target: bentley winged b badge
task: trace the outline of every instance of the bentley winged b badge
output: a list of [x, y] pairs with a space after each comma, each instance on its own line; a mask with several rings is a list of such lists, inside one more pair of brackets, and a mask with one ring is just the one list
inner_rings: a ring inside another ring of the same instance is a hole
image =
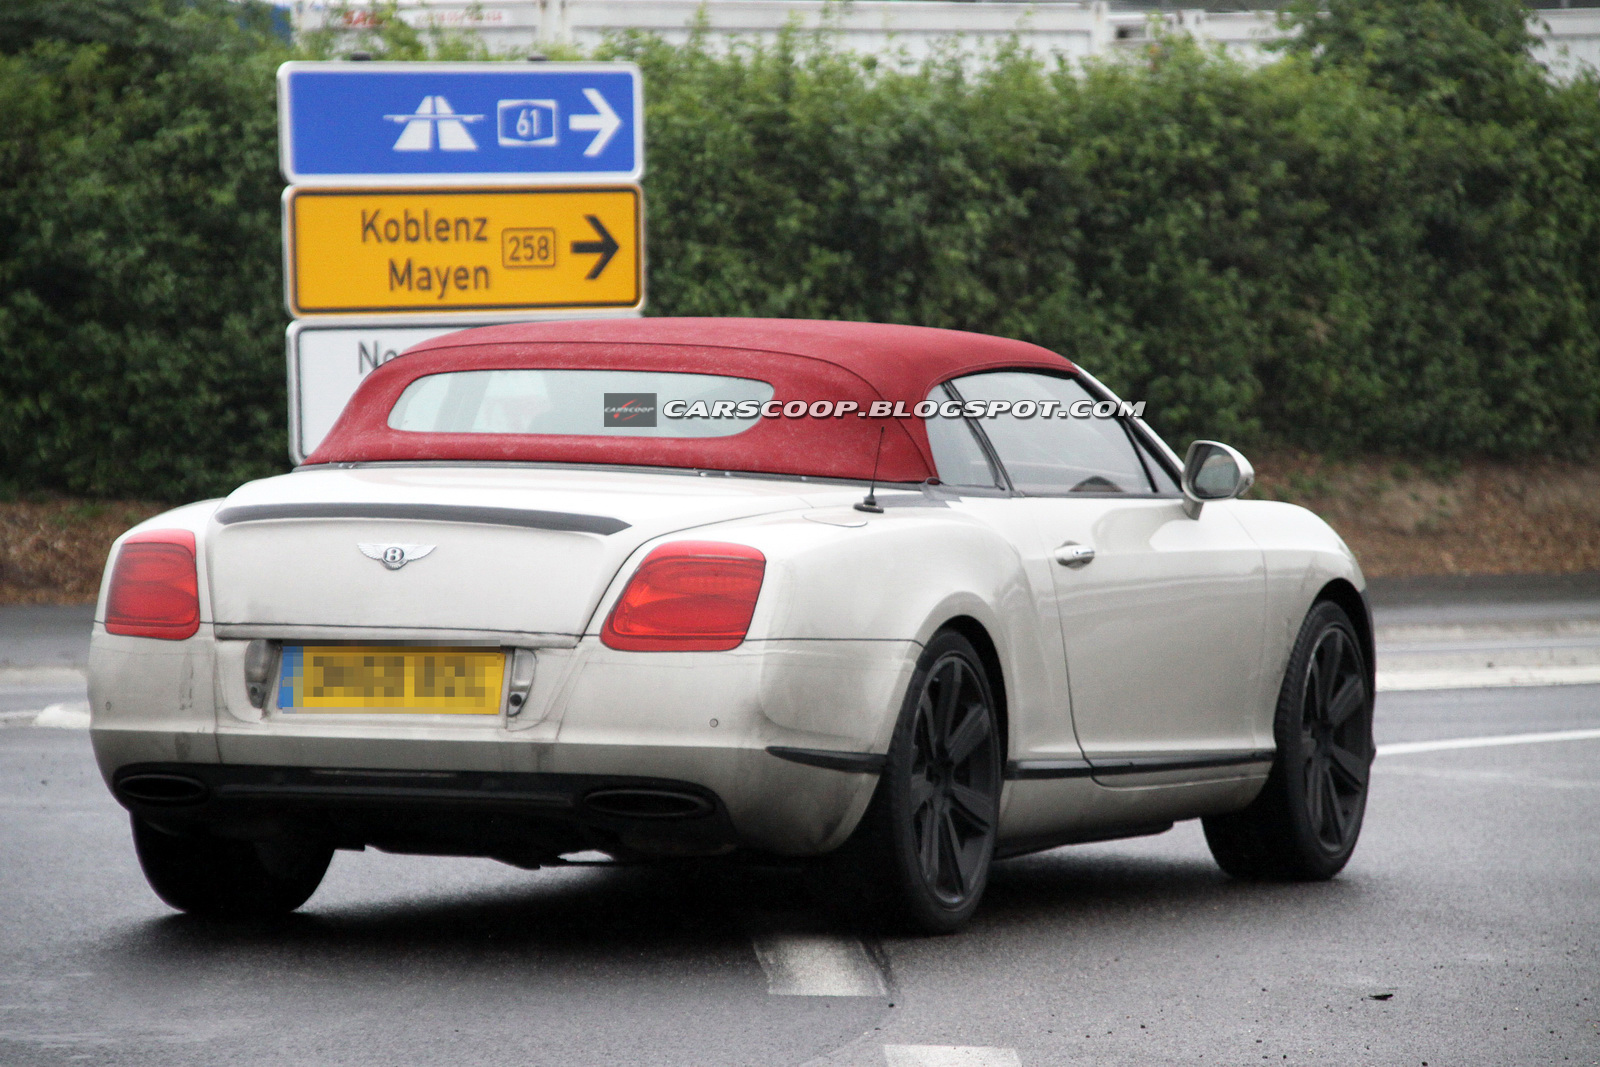
[[382, 562], [388, 569], [397, 570], [409, 562], [425, 557], [435, 550], [435, 545], [413, 544], [394, 544], [358, 543], [358, 547], [362, 553], [368, 557]]

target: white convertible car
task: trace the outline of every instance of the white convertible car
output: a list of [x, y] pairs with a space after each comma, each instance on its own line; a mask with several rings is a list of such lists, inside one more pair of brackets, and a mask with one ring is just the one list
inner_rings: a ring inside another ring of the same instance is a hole
[[322, 446], [299, 469], [151, 519], [115, 543], [98, 605], [90, 665], [94, 749], [110, 790], [131, 811], [134, 842], [152, 888], [176, 909], [235, 917], [294, 910], [314, 892], [336, 848], [491, 857], [531, 869], [589, 849], [630, 860], [734, 854], [795, 859], [854, 873], [899, 923], [931, 931], [956, 929], [978, 906], [992, 860], [1071, 843], [1156, 833], [1197, 817], [1220, 865], [1238, 877], [1328, 879], [1345, 865], [1361, 827], [1372, 755], [1373, 638], [1359, 567], [1343, 541], [1312, 513], [1283, 503], [1239, 500], [1254, 474], [1235, 450], [1197, 441], [1184, 462], [1090, 376], [1056, 353], [1014, 340], [915, 327], [783, 320], [646, 319], [511, 325], [465, 331], [420, 345], [369, 375]]

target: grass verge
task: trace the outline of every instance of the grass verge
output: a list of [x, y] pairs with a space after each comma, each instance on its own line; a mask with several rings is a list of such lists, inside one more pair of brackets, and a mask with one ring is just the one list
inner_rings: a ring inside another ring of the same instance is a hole
[[1370, 457], [1340, 461], [1305, 453], [1283, 452], [1251, 457], [1260, 472], [1255, 497], [1284, 500], [1307, 507], [1325, 518], [1351, 546], [1368, 578], [1467, 574], [1555, 574], [1600, 571], [1600, 464], [1537, 460], [1510, 462], [1418, 462], [1392, 458]]
[[101, 573], [112, 541], [131, 526], [165, 509], [165, 505], [141, 501], [90, 501], [54, 498], [0, 503], [0, 603], [25, 604], [62, 604], [92, 602], [97, 595]]

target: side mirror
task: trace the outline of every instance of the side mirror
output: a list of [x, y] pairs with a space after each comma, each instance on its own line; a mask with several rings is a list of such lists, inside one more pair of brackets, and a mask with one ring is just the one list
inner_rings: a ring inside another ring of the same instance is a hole
[[1255, 474], [1253, 467], [1245, 457], [1235, 449], [1219, 442], [1199, 440], [1190, 444], [1186, 457], [1181, 482], [1185, 513], [1191, 518], [1198, 518], [1205, 502], [1231, 499], [1242, 495], [1253, 485]]

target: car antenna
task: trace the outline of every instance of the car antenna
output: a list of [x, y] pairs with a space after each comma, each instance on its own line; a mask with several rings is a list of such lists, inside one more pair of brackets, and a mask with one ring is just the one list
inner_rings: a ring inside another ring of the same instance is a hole
[[885, 427], [880, 424], [880, 434], [869, 489], [864, 500], [853, 505], [854, 509], [862, 512], [882, 514], [884, 509], [877, 502], [875, 496], [875, 483], [883, 444]]

